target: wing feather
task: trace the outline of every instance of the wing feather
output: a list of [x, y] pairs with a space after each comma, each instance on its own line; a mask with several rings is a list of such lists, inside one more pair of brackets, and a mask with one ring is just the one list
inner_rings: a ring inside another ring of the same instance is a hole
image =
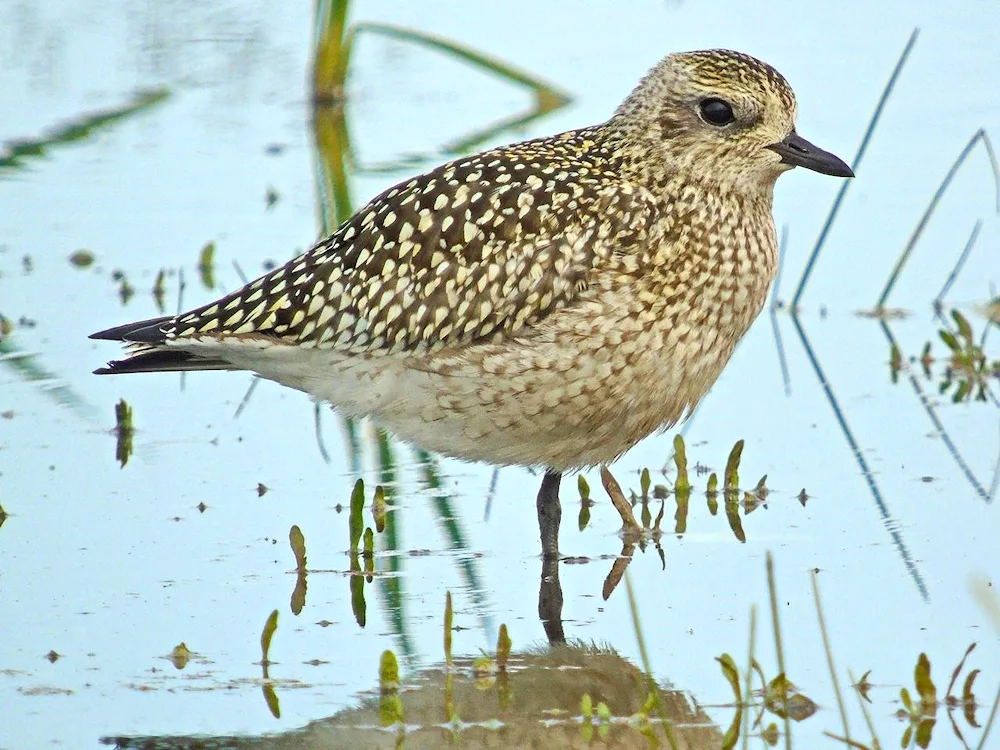
[[423, 351], [516, 335], [573, 301], [586, 286], [593, 271], [612, 256], [642, 242], [652, 222], [655, 202], [645, 190], [619, 180], [586, 131], [573, 131], [558, 138], [520, 143], [453, 162], [385, 191], [329, 236], [299, 257], [221, 299], [165, 322], [151, 320], [147, 326], [119, 327], [123, 339], [149, 341], [153, 332], [166, 344], [183, 344], [184, 338], [269, 337], [289, 344], [363, 354]]

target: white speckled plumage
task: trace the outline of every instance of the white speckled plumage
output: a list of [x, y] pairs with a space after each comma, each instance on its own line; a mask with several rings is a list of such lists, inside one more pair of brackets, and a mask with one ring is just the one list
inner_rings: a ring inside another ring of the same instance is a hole
[[795, 101], [788, 83], [772, 67], [741, 53], [716, 50], [670, 55], [653, 68], [607, 123], [504, 147], [453, 161], [387, 190], [305, 254], [216, 302], [172, 318], [147, 321], [94, 334], [135, 344], [130, 356], [100, 372], [242, 368], [324, 399], [348, 414], [370, 416], [401, 437], [440, 453], [494, 463], [543, 466], [553, 471], [609, 462], [650, 433], [679, 421], [707, 392], [763, 305], [776, 268], [777, 247], [771, 210], [776, 177], [796, 165], [848, 177], [846, 165], [795, 135]]

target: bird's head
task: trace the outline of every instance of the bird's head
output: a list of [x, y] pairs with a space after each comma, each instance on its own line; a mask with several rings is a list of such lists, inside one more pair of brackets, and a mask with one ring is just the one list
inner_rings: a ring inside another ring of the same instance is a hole
[[612, 121], [629, 130], [639, 148], [668, 171], [710, 182], [753, 188], [770, 189], [780, 174], [798, 165], [830, 176], [853, 177], [853, 172], [841, 159], [811, 144], [795, 132], [796, 103], [794, 93], [785, 78], [771, 66], [745, 54], [726, 50], [712, 50], [671, 54], [653, 68], [619, 108]]

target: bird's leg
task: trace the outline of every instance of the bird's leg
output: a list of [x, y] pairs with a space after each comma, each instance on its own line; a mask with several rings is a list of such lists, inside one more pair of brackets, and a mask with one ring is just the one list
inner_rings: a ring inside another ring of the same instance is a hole
[[542, 569], [540, 583], [538, 605], [538, 615], [541, 621], [550, 645], [562, 643], [566, 641], [562, 619], [563, 595], [559, 578], [559, 558], [545, 556], [542, 560]]
[[559, 559], [558, 541], [559, 528], [561, 519], [561, 507], [559, 497], [559, 487], [562, 473], [547, 470], [545, 474], [538, 494], [536, 503], [543, 558]]
[[559, 579], [559, 559], [558, 538], [561, 515], [561, 506], [559, 498], [560, 472], [546, 471], [537, 498], [537, 512], [543, 556], [538, 605], [538, 612], [550, 644], [565, 642], [562, 619], [563, 595]]

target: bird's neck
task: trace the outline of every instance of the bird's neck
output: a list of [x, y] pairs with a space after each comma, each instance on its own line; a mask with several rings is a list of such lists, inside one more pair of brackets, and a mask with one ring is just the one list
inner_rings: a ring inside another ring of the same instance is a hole
[[647, 267], [654, 271], [642, 280], [654, 294], [677, 295], [676, 303], [691, 309], [695, 316], [711, 326], [743, 334], [763, 307], [777, 268], [778, 249], [772, 213], [771, 192], [748, 193], [676, 177], [666, 182], [656, 196], [661, 210], [651, 245], [657, 255]]

